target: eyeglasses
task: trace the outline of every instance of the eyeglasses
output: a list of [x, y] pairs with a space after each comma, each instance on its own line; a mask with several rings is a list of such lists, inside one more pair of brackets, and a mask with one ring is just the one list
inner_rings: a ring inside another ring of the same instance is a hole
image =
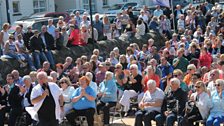
[[134, 70], [136, 68], [130, 68], [130, 70]]
[[15, 39], [13, 38], [9, 37], [11, 38], [8, 39]]
[[200, 88], [202, 86], [195, 86], [195, 88]]
[[195, 80], [198, 78], [193, 77], [190, 79]]
[[190, 71], [193, 69], [186, 69]]
[[121, 67], [117, 67], [114, 69], [121, 69]]
[[215, 76], [215, 73], [211, 73], [213, 74], [210, 74], [210, 76]]
[[215, 84], [215, 87], [219, 87], [221, 85], [219, 84]]

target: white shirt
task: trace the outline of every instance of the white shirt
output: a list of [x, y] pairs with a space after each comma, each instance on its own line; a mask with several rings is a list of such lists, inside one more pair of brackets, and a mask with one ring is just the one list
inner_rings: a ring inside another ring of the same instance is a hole
[[[208, 94], [204, 92], [202, 92], [199, 96], [198, 93], [196, 92], [192, 94], [191, 97], [193, 97], [193, 98], [196, 102], [196, 105], [198, 108], [201, 115], [203, 119], [207, 119], [208, 115], [209, 115], [209, 111], [212, 105], [211, 103], [211, 99], [210, 99]], [[196, 100], [197, 94], [198, 96], [198, 100], [196, 101]]]
[[[56, 119], [60, 120], [60, 112], [59, 97], [62, 93], [62, 91], [57, 84], [50, 82], [48, 82], [48, 87], [49, 85], [50, 90], [55, 102], [56, 107], [55, 111]], [[34, 105], [33, 107], [26, 107], [26, 111], [31, 115], [31, 118], [37, 121], [39, 121], [38, 117], [38, 113], [37, 113], [41, 107], [43, 103], [44, 99], [42, 99], [42, 100], [35, 104]], [[32, 90], [30, 98], [32, 101], [35, 97], [36, 98], [41, 95], [45, 91], [41, 88], [43, 87], [39, 84], [35, 86]]]
[[[148, 90], [144, 93], [143, 100], [143, 102], [154, 102], [158, 100], [163, 100], [165, 95], [164, 96], [164, 92], [160, 89], [158, 88], [157, 87], [155, 92], [151, 94]], [[146, 106], [144, 109], [151, 112], [152, 111], [156, 111], [160, 112], [161, 110], [161, 105], [160, 107]]]
[[213, 81], [212, 81], [208, 83], [207, 89], [211, 92], [216, 90], [216, 89], [215, 85]]
[[138, 23], [136, 29], [137, 29], [137, 33], [135, 34], [140, 35], [144, 35], [145, 33], [145, 25], [142, 21], [142, 24], [138, 25]]

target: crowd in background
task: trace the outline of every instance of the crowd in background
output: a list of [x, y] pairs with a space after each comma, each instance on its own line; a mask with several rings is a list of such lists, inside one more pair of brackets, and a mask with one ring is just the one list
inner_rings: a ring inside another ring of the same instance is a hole
[[[175, 121], [189, 126], [198, 125], [193, 123], [199, 120], [203, 120], [207, 126], [218, 126], [224, 122], [224, 90], [224, 42], [223, 38], [224, 32], [224, 13], [217, 2], [212, 8], [209, 8], [206, 2], [196, 7], [191, 6], [183, 13], [181, 9], [181, 6], [177, 5], [173, 15], [168, 8], [162, 11], [158, 5], [153, 13], [147, 12], [147, 6], [144, 6], [140, 13], [138, 20], [134, 20], [131, 7], [119, 14], [112, 24], [105, 14], [102, 23], [99, 19], [99, 15], [96, 14], [93, 24], [94, 30], [94, 38], [91, 38], [91, 24], [87, 19], [87, 15], [79, 16], [79, 11], [75, 15], [71, 15], [71, 20], [66, 24], [61, 16], [56, 27], [50, 18], [47, 26], [42, 26], [41, 31], [36, 30], [32, 31], [32, 27], [28, 27], [27, 32], [24, 32], [23, 27], [19, 25], [16, 27], [16, 31], [12, 34], [8, 34], [9, 24], [5, 23], [1, 32], [0, 37], [1, 49], [4, 55], [14, 58], [19, 62], [21, 67], [29, 66], [31, 70], [30, 74], [20, 77], [19, 72], [14, 70], [6, 76], [6, 84], [2, 84], [0, 88], [0, 126], [4, 126], [5, 113], [9, 113], [9, 126], [15, 126], [17, 118], [21, 116], [25, 111], [28, 125], [35, 121], [39, 122], [38, 126], [48, 126], [57, 125], [62, 119], [66, 118], [71, 125], [76, 125], [75, 118], [81, 115], [86, 117], [89, 126], [93, 126], [94, 118], [94, 113], [99, 114], [103, 113], [103, 121], [104, 125], [109, 125], [110, 121], [110, 108], [117, 106], [121, 108], [123, 116], [130, 116], [131, 112], [131, 99], [136, 97], [138, 104], [138, 110], [135, 114], [135, 126], [142, 126], [143, 121], [145, 126], [151, 126], [151, 120], [155, 120], [158, 126], [166, 125], [173, 126]], [[55, 63], [52, 54], [51, 50], [59, 50], [64, 46], [85, 46], [93, 40], [96, 42], [100, 40], [117, 38], [124, 34], [129, 37], [133, 37], [137, 35], [143, 35], [150, 30], [153, 30], [166, 37], [165, 46], [160, 49], [154, 45], [155, 40], [151, 39], [140, 48], [138, 44], [132, 42], [127, 48], [125, 54], [120, 54], [119, 48], [115, 47], [109, 54], [109, 58], [104, 59], [100, 54], [100, 50], [94, 49], [91, 56], [84, 55], [79, 58], [66, 57], [65, 63]], [[182, 119], [178, 119], [179, 116], [185, 117]]]

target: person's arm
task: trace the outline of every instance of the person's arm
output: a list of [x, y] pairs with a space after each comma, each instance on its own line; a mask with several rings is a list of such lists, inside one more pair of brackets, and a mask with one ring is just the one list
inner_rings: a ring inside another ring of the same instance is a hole
[[95, 97], [90, 95], [86, 93], [83, 95], [90, 101], [94, 101], [96, 98]]
[[174, 68], [175, 67], [179, 64], [179, 58], [175, 58], [177, 59], [174, 59], [173, 64]]
[[63, 95], [60, 95], [59, 98], [59, 103], [60, 107], [63, 107], [64, 106], [64, 102]]
[[0, 45], [4, 45], [4, 41], [3, 40], [4, 33], [2, 32], [0, 32]]
[[5, 54], [9, 53], [9, 44], [10, 43], [6, 42], [4, 48]]
[[45, 99], [46, 96], [49, 95], [49, 92], [47, 88], [43, 93], [35, 98], [32, 99], [31, 102], [33, 105], [39, 102], [44, 99]]
[[164, 99], [159, 99], [153, 102], [146, 102], [145, 105], [146, 106], [161, 107], [163, 100]]

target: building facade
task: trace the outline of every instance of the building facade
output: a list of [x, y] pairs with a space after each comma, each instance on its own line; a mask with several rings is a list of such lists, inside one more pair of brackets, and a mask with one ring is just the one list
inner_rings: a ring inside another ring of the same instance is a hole
[[[0, 24], [4, 24], [2, 23], [7, 22], [13, 23], [13, 22], [22, 18], [30, 15], [34, 13], [42, 12], [46, 11], [50, 12], [54, 12], [55, 11], [55, 7], [54, 0], [0, 0]], [[7, 10], [9, 13], [9, 17], [10, 21], [8, 21], [7, 16]], [[7, 8], [7, 1], [8, 3], [8, 11]]]

